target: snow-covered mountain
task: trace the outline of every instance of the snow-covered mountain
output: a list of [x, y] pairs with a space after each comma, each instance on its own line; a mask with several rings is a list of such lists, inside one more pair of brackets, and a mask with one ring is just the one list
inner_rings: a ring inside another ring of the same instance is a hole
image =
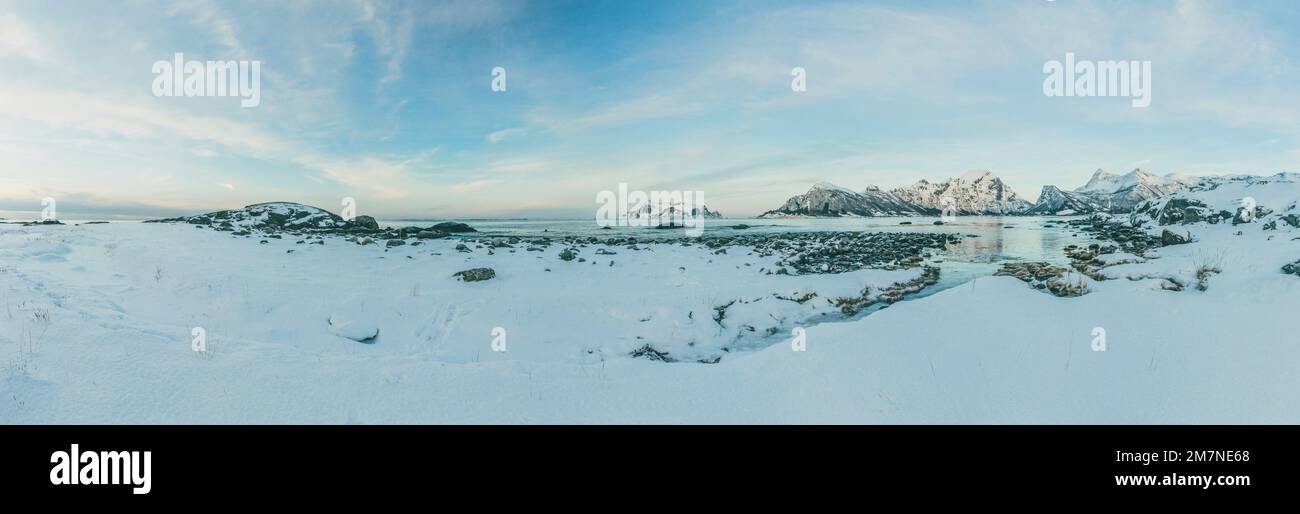
[[1071, 215], [1100, 213], [1127, 214], [1144, 202], [1194, 188], [1207, 188], [1227, 180], [1234, 180], [1233, 176], [1197, 177], [1176, 174], [1156, 175], [1138, 168], [1119, 176], [1097, 169], [1082, 187], [1068, 191], [1049, 184], [1043, 187], [1035, 204], [1024, 201], [1000, 178], [988, 171], [975, 171], [941, 182], [919, 181], [908, 187], [884, 191], [872, 186], [862, 193], [824, 182], [816, 184], [807, 193], [790, 198], [779, 208], [765, 213], [760, 217], [793, 216], [899, 216], [940, 214], [946, 208], [954, 209], [958, 215]]
[[1146, 224], [1159, 225], [1230, 222], [1234, 225], [1246, 223], [1259, 223], [1265, 231], [1281, 228], [1300, 228], [1300, 173], [1279, 173], [1270, 176], [1224, 176], [1202, 179], [1196, 184], [1178, 192], [1139, 203], [1129, 215], [1130, 223], [1138, 226]]
[[[634, 219], [646, 218], [655, 219], [670, 219], [681, 216], [687, 211], [682, 203], [675, 203], [665, 207], [656, 215], [653, 205], [645, 204], [637, 209], [633, 209], [628, 211], [627, 217]], [[689, 210], [692, 217], [702, 217], [706, 219], [719, 219], [724, 218], [720, 212], [710, 210], [706, 205], [697, 208], [693, 207]]]
[[785, 217], [808, 216], [825, 217], [848, 216], [900, 216], [937, 214], [938, 211], [913, 204], [901, 198], [893, 192], [882, 191], [877, 187], [871, 186], [861, 193], [825, 182], [816, 184], [806, 193], [790, 198], [781, 207], [764, 213], [759, 217]]
[[1017, 196], [1000, 178], [988, 171], [971, 171], [960, 177], [941, 182], [932, 182], [921, 180], [909, 187], [897, 189], [893, 191], [898, 197], [912, 204], [939, 211], [948, 208], [955, 209], [958, 215], [1004, 214], [1016, 214], [1025, 212], [1034, 205]]
[[1127, 213], [1144, 201], [1181, 191], [1196, 183], [1200, 179], [1176, 174], [1160, 176], [1138, 169], [1122, 175], [1110, 174], [1098, 168], [1086, 184], [1068, 193], [1061, 191], [1053, 186], [1046, 186], [1038, 201], [1030, 212], [1038, 214], [1065, 214], [1067, 210], [1074, 214], [1083, 214], [1095, 212]]
[[1106, 211], [1105, 205], [1098, 203], [1096, 198], [1090, 195], [1071, 191], [1063, 191], [1053, 185], [1045, 185], [1040, 193], [1037, 203], [1025, 213], [1030, 214], [1053, 214], [1064, 215], [1083, 214]]
[[[211, 225], [234, 229], [282, 229], [286, 230], [303, 229], [331, 229], [348, 227], [354, 224], [333, 213], [312, 206], [290, 202], [268, 202], [245, 206], [244, 208], [219, 211], [198, 215], [158, 220], [160, 222], [182, 222], [201, 225]], [[363, 222], [374, 219], [362, 216], [358, 218]]]

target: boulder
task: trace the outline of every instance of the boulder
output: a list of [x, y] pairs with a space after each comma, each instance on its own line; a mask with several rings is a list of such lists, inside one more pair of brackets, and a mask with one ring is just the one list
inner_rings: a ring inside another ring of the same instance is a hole
[[1176, 234], [1166, 228], [1162, 233], [1160, 238], [1162, 245], [1167, 246], [1190, 243], [1190, 238]]
[[356, 216], [352, 223], [356, 227], [371, 230], [379, 230], [379, 225], [376, 219], [370, 216], [364, 215]]
[[375, 341], [379, 332], [377, 324], [372, 320], [354, 315], [333, 315], [328, 318], [328, 329], [331, 333], [354, 341], [371, 344]]
[[494, 278], [496, 274], [492, 268], [483, 267], [464, 270], [453, 274], [453, 276], [465, 282], [472, 282], [488, 280]]
[[429, 228], [433, 230], [445, 233], [453, 233], [478, 232], [468, 225], [463, 223], [453, 222], [440, 222]]

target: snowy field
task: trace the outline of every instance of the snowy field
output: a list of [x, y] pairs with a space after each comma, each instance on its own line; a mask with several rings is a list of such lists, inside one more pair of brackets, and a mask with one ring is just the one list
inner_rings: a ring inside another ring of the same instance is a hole
[[[1143, 230], [1190, 235], [1195, 242], [1158, 248], [1143, 255], [1103, 255], [1102, 280], [1086, 279], [1087, 295], [1057, 298], [1008, 276], [987, 276], [848, 321], [823, 322], [839, 313], [830, 302], [797, 299], [850, 297], [918, 278], [921, 268], [794, 276], [763, 274], [775, 259], [736, 250], [721, 255], [701, 246], [647, 244], [606, 255], [584, 247], [579, 260], [561, 261], [563, 247], [457, 250], [458, 237], [387, 248], [326, 238], [325, 244], [297, 244], [294, 239], [244, 239], [183, 224], [0, 225], [0, 423], [1297, 423], [1300, 418], [1300, 276], [1282, 273], [1283, 266], [1300, 260], [1300, 230], [1279, 219], [1299, 214], [1300, 182], [1283, 178], [1268, 183], [1230, 182], [1214, 190], [1175, 194], [1229, 210], [1248, 195], [1269, 213], [1237, 226], [1229, 222], [1161, 226], [1148, 218]], [[452, 273], [478, 267], [494, 268], [494, 279], [462, 283]], [[192, 351], [193, 328], [207, 331], [207, 353]], [[357, 342], [339, 333], [379, 331], [373, 340]], [[806, 351], [792, 351], [790, 340], [803, 326]], [[1105, 331], [1106, 351], [1094, 351], [1097, 327]], [[635, 352], [648, 345], [674, 362]], [[504, 330], [504, 353], [493, 349], [498, 327]]]

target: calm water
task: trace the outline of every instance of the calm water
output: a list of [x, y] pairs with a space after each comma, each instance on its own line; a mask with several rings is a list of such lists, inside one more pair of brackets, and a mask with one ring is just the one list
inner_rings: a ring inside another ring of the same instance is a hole
[[[924, 292], [922, 296], [964, 283], [976, 277], [990, 275], [1004, 262], [1021, 261], [1043, 261], [1066, 265], [1063, 248], [1072, 244], [1086, 244], [1093, 241], [1085, 237], [1073, 235], [1073, 231], [1059, 223], [1074, 218], [1066, 217], [1023, 217], [969, 216], [941, 225], [933, 225], [938, 217], [892, 218], [812, 218], [707, 220], [703, 237], [736, 234], [770, 234], [824, 231], [913, 232], [968, 234], [978, 237], [967, 237], [934, 257], [942, 271], [940, 283]], [[475, 220], [467, 222], [484, 234], [532, 236], [628, 236], [652, 238], [669, 237], [687, 237], [683, 230], [640, 227], [616, 227], [606, 230], [597, 225], [593, 219], [580, 220]], [[749, 225], [747, 229], [735, 229], [735, 225]], [[393, 221], [393, 225], [413, 224]]]

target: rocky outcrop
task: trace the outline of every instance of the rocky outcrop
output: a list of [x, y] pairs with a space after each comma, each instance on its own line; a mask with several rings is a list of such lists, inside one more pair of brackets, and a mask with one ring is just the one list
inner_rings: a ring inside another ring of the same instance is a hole
[[998, 276], [1011, 276], [1029, 284], [1034, 288], [1046, 291], [1058, 297], [1070, 297], [1081, 296], [1089, 292], [1087, 283], [1083, 276], [1072, 274], [1067, 268], [1056, 266], [1043, 262], [1018, 262], [1005, 264], [993, 275]]
[[1044, 186], [1039, 198], [1029, 213], [1034, 214], [1089, 214], [1098, 213], [1127, 214], [1143, 202], [1185, 190], [1203, 179], [1172, 174], [1159, 176], [1137, 169], [1123, 175], [1110, 174], [1098, 168], [1085, 185], [1071, 191], [1064, 191], [1054, 186]]
[[1091, 196], [1073, 192], [1063, 191], [1055, 186], [1048, 185], [1043, 187], [1036, 204], [1025, 212], [1026, 214], [1041, 215], [1065, 215], [1088, 214], [1107, 211], [1106, 207]]
[[1000, 215], [1025, 213], [1032, 205], [1018, 197], [1001, 179], [989, 172], [971, 172], [960, 177], [941, 182], [920, 181], [908, 187], [885, 191], [873, 186], [859, 192], [824, 182], [815, 184], [807, 193], [790, 198], [781, 207], [765, 213], [759, 217], [838, 217], [853, 216], [870, 217], [893, 216], [934, 216], [949, 212], [956, 215]]
[[1148, 216], [1160, 225], [1207, 223], [1216, 224], [1234, 217], [1232, 212], [1225, 210], [1214, 210], [1201, 201], [1185, 198], [1170, 198], [1154, 201], [1143, 202], [1136, 207], [1133, 213], [1134, 217]]
[[222, 210], [199, 215], [150, 221], [163, 223], [178, 222], [211, 227], [224, 231], [241, 231], [254, 230], [271, 231], [292, 230], [323, 231], [353, 228], [366, 228], [354, 221], [350, 222], [330, 212], [311, 206], [289, 202], [270, 202], [250, 205], [240, 209]]
[[961, 177], [935, 183], [922, 180], [909, 187], [897, 189], [893, 191], [898, 197], [912, 204], [937, 211], [942, 211], [948, 208], [954, 209], [956, 215], [993, 215], [1022, 214], [1029, 210], [1033, 205], [1017, 196], [998, 176], [986, 171], [968, 172]]
[[759, 218], [770, 217], [838, 217], [855, 216], [864, 217], [887, 216], [932, 215], [938, 214], [937, 210], [930, 209], [912, 204], [891, 192], [884, 192], [875, 187], [870, 187], [860, 193], [824, 182], [816, 184], [806, 193], [790, 198], [780, 207], [762, 214]]
[[466, 282], [472, 282], [489, 280], [496, 276], [495, 272], [492, 268], [482, 267], [459, 271], [452, 276]]
[[442, 222], [426, 228], [411, 226], [382, 228], [374, 217], [361, 215], [350, 221], [332, 213], [316, 207], [288, 202], [271, 202], [250, 205], [240, 209], [217, 211], [198, 215], [147, 221], [154, 223], [187, 223], [200, 228], [209, 228], [221, 232], [229, 232], [235, 236], [252, 236], [256, 233], [266, 237], [281, 238], [283, 234], [319, 239], [323, 235], [342, 235], [359, 244], [369, 244], [375, 241], [383, 241], [388, 248], [407, 245], [407, 239], [436, 239], [455, 234], [475, 233], [475, 229], [466, 224], [457, 222]]
[[448, 233], [460, 233], [477, 232], [477, 230], [464, 223], [454, 222], [440, 222], [430, 227], [429, 230], [437, 232]]

